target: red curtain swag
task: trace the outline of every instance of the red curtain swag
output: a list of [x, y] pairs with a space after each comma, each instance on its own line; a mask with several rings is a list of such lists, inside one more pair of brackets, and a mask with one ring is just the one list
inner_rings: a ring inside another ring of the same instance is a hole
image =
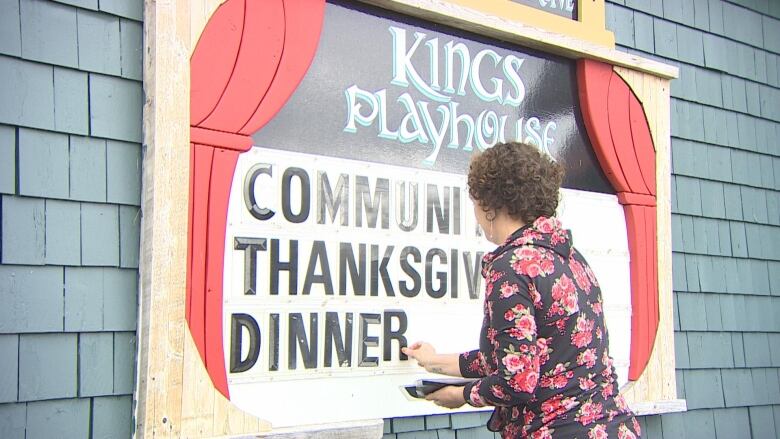
[[209, 21], [197, 44], [191, 59], [191, 121], [190, 188], [186, 317], [195, 344], [216, 389], [229, 398], [223, 346], [223, 262], [229, 192], [239, 153], [250, 150], [252, 144], [251, 135], [263, 126], [278, 112], [301, 81], [311, 63], [319, 41], [325, 6], [324, 0], [228, 0], [219, 7]]
[[600, 165], [616, 192], [625, 214], [630, 257], [632, 318], [629, 380], [637, 380], [645, 369], [653, 349], [659, 322], [657, 258], [656, 183], [655, 150], [647, 120], [640, 102], [626, 83], [613, 69], [612, 65], [590, 60], [579, 60], [577, 66], [577, 75], [581, 107], [587, 131]]

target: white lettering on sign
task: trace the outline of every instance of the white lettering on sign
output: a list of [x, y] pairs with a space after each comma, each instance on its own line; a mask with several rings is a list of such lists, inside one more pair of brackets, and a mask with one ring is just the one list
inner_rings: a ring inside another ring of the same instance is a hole
[[[435, 163], [442, 147], [472, 151], [475, 146], [482, 151], [497, 143], [510, 140], [523, 141], [535, 145], [548, 154], [555, 139], [556, 122], [550, 121], [543, 122], [538, 116], [510, 118], [493, 110], [484, 110], [475, 115], [461, 112], [454, 97], [472, 94], [484, 102], [494, 102], [517, 109], [526, 97], [526, 87], [519, 73], [525, 60], [514, 55], [502, 56], [492, 49], [483, 49], [473, 54], [465, 44], [450, 40], [442, 45], [438, 38], [427, 39], [426, 33], [414, 32], [413, 41], [409, 42], [406, 29], [390, 26], [389, 31], [392, 36], [392, 85], [415, 90], [429, 100], [415, 100], [409, 92], [403, 92], [392, 102], [388, 102], [388, 88], [371, 92], [353, 84], [345, 90], [347, 116], [343, 132], [356, 133], [360, 127], [375, 127], [379, 138], [406, 143], [417, 142], [431, 147], [430, 153], [422, 162], [430, 167]], [[430, 78], [422, 78], [412, 60], [417, 50], [428, 51]], [[404, 115], [397, 127], [388, 125], [388, 106]], [[501, 73], [487, 78], [481, 77], [485, 70]], [[440, 78], [442, 69], [444, 75], [442, 88]], [[466, 131], [461, 138], [460, 130]], [[440, 66], [441, 57], [444, 65]]]

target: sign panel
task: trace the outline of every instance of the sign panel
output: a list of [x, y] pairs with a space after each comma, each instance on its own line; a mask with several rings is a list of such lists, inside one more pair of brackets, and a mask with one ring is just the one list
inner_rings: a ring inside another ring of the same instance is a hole
[[398, 387], [427, 374], [400, 354], [400, 347], [417, 340], [429, 340], [442, 352], [459, 352], [476, 348], [482, 318], [483, 284], [479, 273], [481, 255], [492, 249], [476, 225], [465, 179], [470, 156], [500, 141], [520, 140], [532, 143], [564, 165], [567, 171], [560, 211], [565, 226], [573, 230], [576, 245], [590, 261], [601, 283], [613, 356], [621, 383], [626, 381], [631, 323], [629, 265], [624, 213], [599, 167], [585, 132], [577, 103], [575, 68], [572, 61], [522, 50], [484, 38], [398, 16], [340, 4], [327, 4], [319, 46], [309, 71], [283, 109], [253, 137], [254, 147], [239, 156], [230, 192], [225, 241], [223, 304], [224, 353], [231, 402], [277, 427], [446, 412], [430, 403], [408, 401]]

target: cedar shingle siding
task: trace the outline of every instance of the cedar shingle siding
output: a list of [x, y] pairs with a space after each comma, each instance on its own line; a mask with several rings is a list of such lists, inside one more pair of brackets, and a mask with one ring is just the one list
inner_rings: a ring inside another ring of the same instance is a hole
[[131, 437], [133, 397], [140, 213], [142, 82], [142, 0], [75, 0], [71, 1], [1, 0], [0, 9], [0, 257], [0, 439]]

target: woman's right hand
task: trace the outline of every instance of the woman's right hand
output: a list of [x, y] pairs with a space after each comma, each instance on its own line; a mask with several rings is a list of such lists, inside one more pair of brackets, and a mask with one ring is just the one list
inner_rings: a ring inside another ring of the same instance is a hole
[[435, 348], [430, 343], [424, 342], [416, 342], [409, 346], [402, 348], [402, 352], [408, 356], [414, 359], [418, 362], [418, 365], [426, 369], [427, 371], [435, 373], [442, 373], [441, 369], [436, 367], [435, 360], [437, 356]]

